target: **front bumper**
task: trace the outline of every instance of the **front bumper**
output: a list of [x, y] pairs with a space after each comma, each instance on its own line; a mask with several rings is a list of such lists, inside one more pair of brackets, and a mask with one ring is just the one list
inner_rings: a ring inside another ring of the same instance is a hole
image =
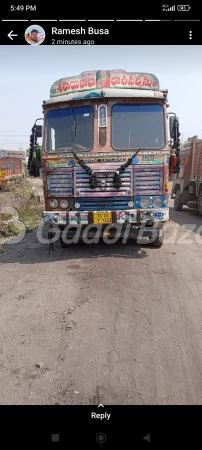
[[[116, 219], [113, 223], [122, 224], [143, 224], [149, 222], [165, 222], [169, 220], [169, 208], [157, 209], [145, 209], [137, 210], [139, 209], [120, 211], [115, 211]], [[61, 225], [86, 226], [93, 223], [89, 219], [89, 211], [83, 211], [79, 212], [79, 217], [77, 211], [69, 211], [68, 213], [64, 211], [43, 211], [43, 219], [45, 223], [48, 223]], [[111, 212], [109, 211], [102, 211], [103, 212]], [[97, 212], [96, 210], [92, 212]], [[101, 211], [97, 211], [100, 213]]]

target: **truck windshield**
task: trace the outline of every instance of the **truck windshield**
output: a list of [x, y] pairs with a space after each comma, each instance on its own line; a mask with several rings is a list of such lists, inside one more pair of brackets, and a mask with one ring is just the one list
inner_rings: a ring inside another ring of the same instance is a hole
[[46, 114], [46, 152], [52, 152], [67, 151], [68, 149], [90, 151], [93, 147], [93, 127], [94, 120], [93, 109], [91, 106], [83, 106], [85, 107], [80, 107], [51, 111]]
[[129, 104], [131, 105], [115, 105], [112, 109], [112, 147], [117, 150], [138, 149], [136, 148], [146, 149], [163, 148], [165, 145], [164, 111], [162, 106], [153, 104], [151, 105]]

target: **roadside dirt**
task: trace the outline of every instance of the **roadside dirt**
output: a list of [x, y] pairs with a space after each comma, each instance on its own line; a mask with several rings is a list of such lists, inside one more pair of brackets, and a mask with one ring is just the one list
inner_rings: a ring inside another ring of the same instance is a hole
[[38, 242], [35, 232], [28, 233], [21, 243], [4, 247], [4, 253], [0, 255], [0, 404], [99, 404], [176, 404], [202, 404], [202, 279], [201, 275], [202, 239], [195, 230], [185, 239], [191, 239], [191, 244], [183, 243], [185, 230], [191, 222], [201, 226], [201, 219], [196, 212], [186, 210], [176, 214], [171, 207], [171, 221], [166, 232], [166, 239], [171, 238], [179, 222], [178, 243], [167, 243], [160, 249], [136, 245], [131, 241], [124, 245], [120, 243], [113, 244], [79, 245], [69, 249], [62, 249], [57, 243], [56, 250], [49, 255], [47, 246]]
[[[12, 238], [12, 236], [6, 236], [2, 235], [1, 220], [1, 216], [2, 212], [5, 213], [9, 213], [8, 208], [12, 208], [13, 212], [10, 213], [16, 215], [16, 218], [20, 216], [19, 210], [19, 206], [24, 206], [27, 200], [24, 196], [24, 192], [29, 192], [30, 197], [33, 188], [34, 190], [34, 195], [38, 194], [40, 200], [39, 204], [43, 205], [44, 198], [43, 193], [43, 183], [42, 179], [38, 178], [30, 177], [26, 177], [25, 182], [23, 181], [22, 185], [17, 185], [13, 192], [11, 189], [9, 192], [4, 192], [0, 191], [0, 253], [2, 253], [2, 247], [5, 243], [9, 242]], [[29, 202], [29, 208], [32, 208], [38, 206], [40, 207], [38, 203], [38, 200], [33, 202], [33, 200]], [[20, 229], [24, 228], [19, 221], [15, 225]], [[38, 225], [39, 221], [38, 219], [33, 225]], [[21, 197], [20, 202], [21, 205], [19, 205], [19, 197]], [[21, 195], [23, 191], [23, 196]], [[24, 225], [29, 225], [29, 223], [27, 224]], [[27, 218], [30, 219], [30, 217]]]

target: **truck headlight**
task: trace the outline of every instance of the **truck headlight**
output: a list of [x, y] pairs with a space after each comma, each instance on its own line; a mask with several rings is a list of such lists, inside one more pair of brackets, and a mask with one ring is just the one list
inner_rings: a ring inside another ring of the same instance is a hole
[[162, 201], [161, 197], [155, 197], [153, 200], [153, 206], [156, 208], [160, 208], [162, 205]]
[[146, 208], [149, 207], [150, 203], [150, 202], [149, 198], [145, 197], [144, 197], [140, 200], [140, 204], [142, 208]]
[[49, 203], [51, 208], [57, 208], [58, 206], [58, 200], [56, 199], [51, 199]]
[[69, 204], [69, 201], [66, 199], [64, 199], [60, 201], [60, 207], [64, 209], [67, 208], [68, 208]]

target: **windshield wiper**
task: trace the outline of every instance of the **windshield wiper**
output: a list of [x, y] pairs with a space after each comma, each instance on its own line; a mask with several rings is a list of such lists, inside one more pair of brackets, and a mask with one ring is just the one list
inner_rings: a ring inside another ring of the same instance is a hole
[[74, 142], [75, 144], [75, 140], [77, 129], [77, 123], [76, 116], [74, 114], [73, 109], [70, 105], [70, 107], [74, 121]]
[[120, 174], [124, 172], [132, 163], [133, 162], [133, 158], [141, 151], [141, 148], [139, 148], [133, 156], [132, 154], [132, 157], [128, 159], [126, 163], [120, 166], [118, 170], [116, 171], [114, 175], [113, 180], [114, 187], [118, 190], [121, 188], [122, 184], [122, 182]]
[[[79, 164], [85, 171], [89, 176], [89, 183], [91, 188], [94, 189], [98, 187], [98, 180], [96, 176], [95, 174], [94, 176], [92, 169], [88, 166], [87, 166], [83, 160], [79, 158], [77, 154], [75, 153], [73, 149], [69, 150], [72, 152], [75, 158]], [[74, 146], [75, 144], [75, 140], [77, 129], [77, 123], [76, 118], [73, 111], [73, 109], [70, 105], [70, 107], [74, 121]]]
[[91, 188], [94, 189], [98, 187], [98, 180], [95, 174], [94, 175], [92, 169], [88, 166], [86, 164], [83, 160], [79, 158], [77, 154], [72, 150], [70, 150], [73, 154], [75, 158], [79, 164], [85, 171], [89, 176], [89, 183]]

